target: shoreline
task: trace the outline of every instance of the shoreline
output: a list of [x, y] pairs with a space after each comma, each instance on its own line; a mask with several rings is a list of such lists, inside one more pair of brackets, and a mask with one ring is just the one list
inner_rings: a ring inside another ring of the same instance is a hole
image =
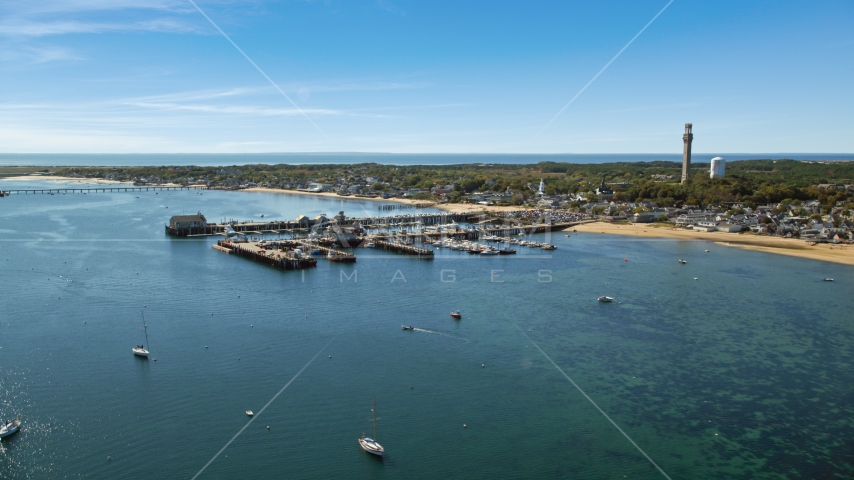
[[[133, 185], [133, 182], [127, 181], [121, 181], [92, 178], [80, 178], [56, 176], [28, 175], [20, 175], [22, 176], [0, 177], [0, 181], [36, 181], [40, 180], [45, 181], [50, 181], [83, 184], [120, 184]], [[165, 184], [162, 186], [174, 186]]]
[[[723, 246], [737, 247], [750, 250], [854, 266], [854, 246], [827, 244], [808, 245], [805, 241], [798, 239], [791, 239], [742, 233], [714, 232], [703, 232], [673, 227], [663, 227], [653, 223], [645, 224], [615, 224], [603, 222], [592, 222], [572, 227], [579, 232], [607, 234], [649, 238], [664, 238], [697, 241], [708, 241]], [[258, 187], [251, 187], [237, 192], [266, 193], [313, 196], [352, 201], [382, 202], [408, 205], [432, 203], [424, 200], [393, 198], [387, 199], [366, 197], [342, 196], [332, 192], [309, 192]], [[515, 206], [489, 206], [465, 204], [440, 204], [434, 203], [428, 207], [453, 213], [494, 213], [520, 210], [524, 208]], [[132, 182], [87, 178], [76, 178], [56, 176], [25, 176], [5, 177], [0, 180], [17, 181], [36, 180], [74, 183], [79, 184], [120, 184], [132, 185]], [[156, 186], [176, 186], [171, 183]]]
[[809, 245], [803, 240], [742, 233], [714, 232], [702, 232], [682, 228], [653, 226], [656, 224], [614, 224], [602, 222], [595, 222], [572, 227], [579, 232], [619, 235], [647, 238], [663, 238], [694, 241], [709, 241], [721, 246], [735, 247], [751, 250], [847, 265], [854, 266], [854, 245], [845, 245], [823, 244]]
[[330, 198], [353, 201], [363, 201], [394, 203], [405, 205], [425, 204], [429, 203], [431, 205], [425, 208], [432, 208], [454, 213], [459, 213], [500, 212], [522, 210], [522, 207], [497, 206], [489, 206], [466, 204], [441, 204], [426, 200], [394, 198], [385, 199], [378, 197], [368, 197], [342, 196], [332, 192], [310, 192], [294, 190], [289, 190], [261, 187], [251, 187], [253, 188], [242, 189], [238, 191], [265, 193], [283, 194], [294, 195], [303, 195]]

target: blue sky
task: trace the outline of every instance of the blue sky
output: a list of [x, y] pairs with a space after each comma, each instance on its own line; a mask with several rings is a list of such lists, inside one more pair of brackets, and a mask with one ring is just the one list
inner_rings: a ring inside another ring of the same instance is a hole
[[667, 4], [667, 0], [516, 2], [373, 0], [280, 1], [196, 0], [198, 5], [298, 105], [296, 109], [186, 0], [31, 0], [0, 3], [0, 152], [148, 153], [157, 152], [304, 152], [317, 151], [501, 153], [679, 153], [683, 123], [694, 122], [694, 151], [711, 153], [854, 152], [854, 1], [675, 1], [550, 125], [549, 121]]

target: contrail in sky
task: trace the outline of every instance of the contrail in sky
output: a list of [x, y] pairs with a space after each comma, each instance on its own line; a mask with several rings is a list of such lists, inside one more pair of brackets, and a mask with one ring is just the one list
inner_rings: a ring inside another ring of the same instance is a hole
[[333, 143], [331, 140], [315, 123], [282, 89], [241, 49], [193, 0], [188, 0], [215, 28], [220, 33], [245, 57], [247, 61], [253, 65], [269, 82], [272, 86], [288, 100], [321, 134], [331, 143]]
[[674, 0], [669, 0], [667, 4], [616, 54], [573, 98], [537, 133], [537, 137], [545, 130], [571, 105], [596, 79], [622, 54], [647, 28], [672, 4]]

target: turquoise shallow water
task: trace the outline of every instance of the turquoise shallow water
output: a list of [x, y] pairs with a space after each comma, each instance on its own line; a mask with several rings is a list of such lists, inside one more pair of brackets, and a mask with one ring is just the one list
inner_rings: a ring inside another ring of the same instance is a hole
[[[211, 218], [294, 218], [297, 214], [377, 212], [374, 206], [295, 196], [222, 192], [177, 192], [170, 194], [105, 194], [0, 198], [0, 416], [24, 416], [25, 430], [0, 443], [2, 478], [192, 478], [247, 422], [244, 410], [259, 411], [314, 355], [318, 356], [198, 478], [665, 478], [534, 347], [525, 332], [672, 478], [849, 478], [854, 475], [852, 400], [854, 340], [850, 267], [728, 248], [708, 243], [589, 235], [552, 235], [557, 251], [523, 250], [515, 257], [477, 257], [444, 250], [431, 262], [360, 250], [356, 265], [320, 264], [307, 272], [283, 272], [211, 250], [212, 238], [180, 240], [166, 238], [162, 229], [171, 214], [201, 211]], [[380, 440], [389, 452], [384, 462], [368, 457], [355, 443], [361, 432], [371, 432], [371, 396], [377, 396]], [[146, 311], [153, 362], [133, 358], [129, 348], [142, 341], [140, 310]], [[461, 308], [464, 319], [455, 323], [447, 312]], [[613, 305], [596, 302], [603, 293], [617, 298]], [[400, 324], [419, 326], [419, 332], [401, 332]]]

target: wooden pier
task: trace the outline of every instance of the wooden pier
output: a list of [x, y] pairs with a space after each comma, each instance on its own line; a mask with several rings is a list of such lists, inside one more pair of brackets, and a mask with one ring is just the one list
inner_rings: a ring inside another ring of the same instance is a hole
[[213, 247], [218, 250], [245, 257], [264, 264], [285, 270], [298, 270], [316, 267], [318, 261], [306, 255], [302, 256], [298, 256], [291, 250], [277, 249], [271, 248], [269, 249], [257, 246], [257, 244], [248, 242], [244, 243], [232, 242], [228, 240], [220, 240]]
[[416, 257], [420, 259], [434, 259], [434, 250], [422, 248], [397, 242], [393, 242], [377, 238], [377, 239], [372, 240], [377, 250], [384, 250]]
[[14, 193], [15, 194], [79, 194], [89, 193], [128, 192], [160, 191], [183, 190], [207, 190], [206, 186], [150, 186], [128, 187], [115, 187], [105, 186], [103, 187], [81, 188], [63, 188], [41, 189], [16, 189], [3, 191], [4, 196]]
[[317, 242], [299, 239], [292, 241], [311, 252], [311, 250], [319, 250], [323, 253], [324, 257], [333, 262], [352, 263], [356, 262], [356, 256], [351, 253], [334, 249], [330, 247], [324, 246]]

